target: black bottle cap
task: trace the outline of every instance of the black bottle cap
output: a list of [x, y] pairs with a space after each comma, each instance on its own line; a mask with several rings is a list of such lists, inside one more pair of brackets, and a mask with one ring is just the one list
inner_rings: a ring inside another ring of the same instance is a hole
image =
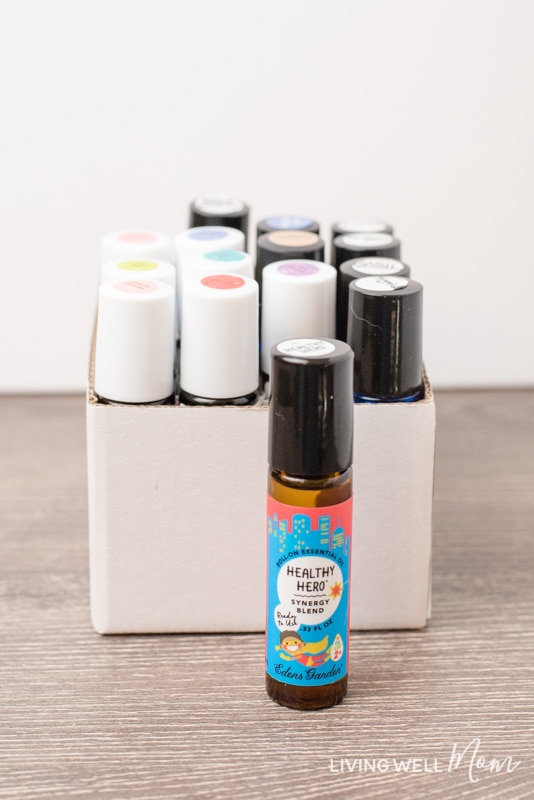
[[271, 394], [269, 414], [269, 462], [272, 468], [295, 476], [317, 478], [345, 471], [352, 465], [353, 399], [353, 354], [347, 343], [326, 339], [295, 339], [282, 342], [272, 347]]
[[190, 204], [189, 227], [216, 226], [232, 227], [242, 231], [245, 235], [245, 248], [247, 237], [249, 218], [249, 206], [242, 201], [238, 199], [224, 195], [206, 195], [196, 199]]
[[281, 230], [259, 236], [257, 244], [257, 256], [255, 278], [259, 285], [261, 294], [262, 280], [262, 270], [268, 263], [289, 259], [302, 259], [324, 261], [324, 241], [315, 233], [309, 231], [289, 230]]
[[258, 221], [256, 230], [258, 238], [264, 234], [280, 230], [302, 230], [320, 234], [320, 227], [318, 222], [310, 217], [299, 215], [274, 215]]
[[356, 279], [371, 276], [385, 276], [410, 277], [410, 267], [397, 259], [371, 256], [351, 259], [342, 263], [338, 270], [336, 305], [336, 338], [343, 341], [347, 341], [347, 326], [349, 291], [349, 284]]
[[402, 277], [361, 277], [349, 285], [349, 307], [347, 339], [354, 351], [354, 399], [374, 399], [379, 401], [417, 399], [423, 388], [422, 363], [422, 300], [423, 288], [418, 282]]
[[337, 269], [345, 261], [356, 257], [373, 256], [378, 256], [397, 259], [401, 258], [401, 242], [391, 234], [387, 233], [350, 233], [335, 237], [332, 244], [332, 263]]

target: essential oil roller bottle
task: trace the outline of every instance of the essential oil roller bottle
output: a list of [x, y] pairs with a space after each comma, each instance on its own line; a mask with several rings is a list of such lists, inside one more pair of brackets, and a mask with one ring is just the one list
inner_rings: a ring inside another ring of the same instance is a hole
[[174, 404], [174, 377], [173, 373], [175, 348], [174, 331], [175, 292], [173, 287], [163, 282], [131, 279], [121, 281], [113, 280], [102, 283], [99, 288], [96, 341], [94, 363], [94, 390], [100, 401], [118, 404]]
[[353, 353], [348, 345], [333, 339], [308, 339], [283, 341], [272, 348], [271, 397], [269, 415], [269, 471], [267, 500], [268, 573], [266, 636], [266, 689], [271, 698], [282, 705], [301, 710], [321, 709], [339, 703], [346, 694], [349, 653], [349, 606], [352, 512], [352, 441], [353, 419], [352, 379]]
[[255, 280], [235, 274], [221, 273], [190, 278], [184, 282], [182, 332], [179, 363], [180, 369], [180, 402], [187, 405], [215, 406], [220, 405], [253, 405], [258, 398], [259, 368], [258, 316], [258, 287]]
[[354, 352], [354, 401], [358, 403], [411, 402], [422, 399], [424, 395], [422, 349], [422, 326], [423, 288], [420, 283], [405, 277], [383, 275], [361, 278], [350, 282], [347, 339]]

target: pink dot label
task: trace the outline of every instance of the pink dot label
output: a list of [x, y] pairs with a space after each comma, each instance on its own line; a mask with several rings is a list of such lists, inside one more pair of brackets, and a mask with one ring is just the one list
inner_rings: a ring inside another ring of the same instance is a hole
[[283, 274], [291, 276], [309, 276], [319, 272], [319, 267], [306, 261], [299, 262], [298, 260], [290, 263], [283, 263], [278, 267], [278, 271]]
[[148, 281], [133, 281], [116, 282], [113, 287], [118, 291], [137, 294], [146, 293], [157, 291], [158, 287], [154, 282]]
[[151, 233], [143, 232], [130, 231], [121, 233], [117, 237], [119, 241], [130, 244], [146, 244], [153, 243], [157, 238], [155, 234]]
[[205, 286], [210, 288], [227, 290], [239, 288], [245, 285], [245, 281], [240, 277], [236, 275], [224, 274], [220, 274], [218, 275], [210, 275], [201, 279], [201, 283]]

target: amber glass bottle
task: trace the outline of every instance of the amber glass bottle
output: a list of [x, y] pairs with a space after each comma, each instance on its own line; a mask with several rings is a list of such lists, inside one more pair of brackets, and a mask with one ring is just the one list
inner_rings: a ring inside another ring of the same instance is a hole
[[346, 694], [349, 647], [349, 603], [352, 506], [352, 432], [353, 422], [352, 369], [353, 353], [347, 344], [329, 339], [295, 339], [278, 344], [272, 351], [271, 392], [269, 431], [269, 463], [267, 514], [268, 551], [268, 592], [266, 634], [266, 685], [269, 696], [282, 705], [304, 710], [324, 708], [340, 702]]

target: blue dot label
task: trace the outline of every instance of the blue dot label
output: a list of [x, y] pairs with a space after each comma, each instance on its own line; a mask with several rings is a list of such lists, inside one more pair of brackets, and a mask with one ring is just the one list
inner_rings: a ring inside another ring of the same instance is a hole
[[279, 230], [301, 230], [307, 228], [313, 224], [313, 220], [307, 217], [295, 215], [282, 215], [278, 216], [274, 216], [267, 218], [266, 222], [270, 226]]
[[219, 239], [224, 239], [227, 235], [225, 231], [217, 228], [207, 226], [191, 230], [189, 234], [190, 239], [205, 241], [215, 241]]

